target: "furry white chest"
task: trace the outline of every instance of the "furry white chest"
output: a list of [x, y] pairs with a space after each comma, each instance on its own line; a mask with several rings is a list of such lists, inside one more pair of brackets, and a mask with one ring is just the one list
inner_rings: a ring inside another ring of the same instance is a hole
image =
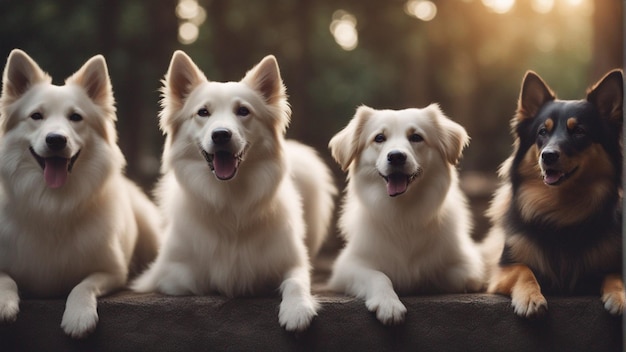
[[[84, 211], [83, 216], [73, 217], [60, 214], [54, 217], [49, 214], [39, 214], [32, 218], [20, 208], [8, 209], [16, 204], [12, 203], [5, 206], [1, 213], [3, 226], [0, 230], [0, 270], [6, 272], [14, 278], [24, 293], [43, 297], [65, 295], [91, 272], [113, 267], [125, 273], [131, 253], [130, 249], [136, 237], [132, 236], [126, 240], [128, 245], [122, 245], [119, 237], [125, 230], [135, 234], [136, 229], [122, 227], [116, 219], [123, 219], [122, 211], [102, 206], [96, 211]], [[125, 208], [121, 203], [119, 208]]]
[[[172, 211], [176, 213], [167, 229], [168, 237], [163, 248], [164, 254], [159, 257], [152, 270], [162, 272], [162, 277], [154, 278], [160, 291], [170, 294], [192, 294], [199, 295], [218, 293], [228, 296], [244, 296], [270, 293], [277, 290], [288, 271], [306, 261], [306, 250], [302, 241], [304, 230], [300, 212], [286, 211], [291, 206], [296, 206], [277, 197], [263, 203], [259, 208], [242, 212], [235, 201], [222, 209], [217, 209], [211, 204], [191, 195], [173, 183], [168, 183], [166, 188], [168, 192], [169, 206], [165, 211]], [[290, 180], [284, 180], [278, 188], [277, 193], [294, 191]]]

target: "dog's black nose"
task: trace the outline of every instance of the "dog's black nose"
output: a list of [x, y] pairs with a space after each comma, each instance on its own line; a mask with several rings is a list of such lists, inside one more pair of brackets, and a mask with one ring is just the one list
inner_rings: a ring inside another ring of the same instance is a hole
[[406, 161], [407, 157], [405, 153], [398, 151], [392, 151], [388, 153], [387, 157], [389, 164], [394, 165], [404, 165]]
[[558, 161], [560, 154], [559, 150], [547, 149], [543, 151], [542, 150], [541, 156], [542, 160], [545, 165], [551, 165], [555, 164]]
[[67, 144], [67, 138], [64, 136], [60, 134], [54, 133], [49, 133], [46, 137], [46, 143], [49, 149], [53, 150], [54, 151], [59, 151], [65, 148]]
[[217, 128], [219, 129], [215, 129], [212, 133], [212, 138], [213, 142], [217, 145], [222, 145], [228, 143], [231, 139], [232, 133], [230, 130], [222, 128]]

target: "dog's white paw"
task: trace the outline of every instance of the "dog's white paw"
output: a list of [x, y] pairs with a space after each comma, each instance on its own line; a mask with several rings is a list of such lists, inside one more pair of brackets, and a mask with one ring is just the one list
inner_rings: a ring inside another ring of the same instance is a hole
[[317, 302], [312, 298], [310, 299], [284, 299], [281, 303], [279, 310], [279, 324], [288, 331], [302, 331], [308, 328], [312, 320], [317, 314]]
[[19, 297], [15, 294], [11, 293], [7, 293], [0, 296], [0, 322], [12, 322], [16, 320], [19, 312]]
[[95, 330], [98, 320], [98, 316], [96, 308], [91, 306], [77, 307], [73, 307], [67, 306], [63, 316], [61, 326], [65, 333], [73, 338], [84, 338], [90, 333]]
[[548, 307], [547, 302], [545, 298], [541, 293], [535, 292], [536, 293], [514, 294], [512, 296], [512, 305], [516, 314], [521, 317], [528, 318], [537, 318], [543, 316], [547, 311]]
[[622, 291], [612, 291], [614, 292], [609, 292], [602, 295], [601, 299], [604, 304], [604, 308], [610, 313], [614, 315], [622, 315], [626, 306], [626, 294]]
[[392, 297], [381, 297], [379, 296], [368, 299], [365, 303], [368, 310], [376, 313], [377, 319], [386, 325], [395, 325], [403, 322], [407, 309], [398, 298]]

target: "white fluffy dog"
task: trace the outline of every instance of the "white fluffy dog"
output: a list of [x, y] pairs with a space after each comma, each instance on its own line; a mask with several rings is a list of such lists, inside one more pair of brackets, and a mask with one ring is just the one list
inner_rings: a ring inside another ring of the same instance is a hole
[[276, 60], [273, 56], [268, 56], [246, 74], [240, 82], [210, 82], [186, 54], [178, 50], [173, 56], [164, 83], [160, 124], [167, 137], [163, 158], [163, 177], [157, 192], [168, 223], [165, 244], [154, 265], [134, 283], [133, 288], [139, 292], [156, 291], [171, 295], [199, 295], [219, 293], [229, 297], [266, 294], [280, 289], [282, 296], [278, 322], [288, 330], [304, 330], [316, 314], [317, 304], [310, 291], [310, 266], [308, 258], [314, 256], [324, 239], [333, 211], [333, 195], [336, 191], [328, 169], [312, 149], [295, 142], [286, 142], [283, 137], [290, 118], [290, 110]]
[[333, 137], [329, 144], [333, 156], [343, 169], [348, 171], [348, 184], [339, 225], [347, 243], [337, 260], [329, 283], [331, 288], [364, 299], [368, 309], [376, 314], [378, 319], [387, 325], [403, 322], [406, 310], [396, 294], [432, 293], [478, 291], [484, 284], [483, 263], [478, 249], [470, 237], [471, 219], [466, 200], [459, 188], [455, 165], [469, 139], [463, 127], [445, 117], [438, 106], [433, 104], [423, 109], [389, 110], [376, 110], [362, 106], [347, 126]]
[[52, 85], [50, 77], [23, 51], [13, 50], [4, 69], [0, 114], [0, 321], [14, 321], [19, 313], [18, 288], [21, 296], [47, 298], [68, 295], [61, 325], [64, 331], [72, 337], [83, 337], [95, 328], [98, 320], [96, 298], [125, 285], [130, 268], [139, 271], [157, 256], [159, 211], [141, 191], [122, 174], [125, 160], [117, 144], [114, 101], [105, 60], [101, 55], [93, 57], [61, 86]]

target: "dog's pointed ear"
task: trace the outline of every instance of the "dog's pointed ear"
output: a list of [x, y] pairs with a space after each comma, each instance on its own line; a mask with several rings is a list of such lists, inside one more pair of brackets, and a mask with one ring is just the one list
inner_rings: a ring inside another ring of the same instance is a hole
[[78, 85], [84, 89], [90, 99], [100, 106], [112, 107], [114, 105], [112, 88], [106, 62], [102, 55], [96, 55], [89, 59], [79, 70], [66, 80], [66, 84], [74, 84]]
[[242, 81], [253, 89], [259, 92], [264, 98], [267, 103], [271, 105], [276, 105], [281, 101], [286, 99], [286, 91], [280, 73], [278, 64], [276, 58], [272, 55], [268, 55], [259, 62], [258, 64], [248, 71]]
[[3, 75], [2, 95], [6, 100], [11, 101], [17, 99], [22, 95], [33, 85], [40, 82], [51, 82], [51, 78], [38, 66], [36, 62], [32, 59], [23, 51], [18, 49], [13, 49], [7, 60]]
[[286, 90], [281, 77], [279, 67], [276, 59], [273, 55], [269, 55], [264, 58], [255, 66], [247, 72], [241, 82], [245, 84], [260, 94], [268, 105], [276, 108], [276, 114], [272, 115], [279, 118], [279, 122], [277, 126], [279, 132], [284, 134], [290, 121], [291, 113], [291, 109], [287, 100]]
[[177, 105], [172, 109], [177, 109], [184, 105], [184, 101], [195, 87], [202, 83], [207, 81], [206, 77], [189, 56], [181, 50], [178, 50], [173, 53], [168, 70], [163, 81], [164, 86], [161, 91], [164, 97], [168, 97], [168, 102]]
[[440, 127], [440, 151], [446, 160], [452, 165], [456, 165], [462, 156], [463, 149], [469, 145], [470, 138], [464, 127], [448, 118], [442, 111], [437, 104], [431, 104], [425, 109], [437, 122]]
[[523, 80], [520, 94], [518, 102], [517, 116], [517, 120], [521, 121], [535, 116], [543, 105], [548, 102], [556, 99], [556, 95], [554, 93], [542, 79], [539, 75], [532, 71], [527, 71]]
[[587, 100], [597, 108], [603, 118], [607, 119], [613, 123], [622, 124], [623, 118], [623, 74], [621, 69], [615, 69], [606, 74], [606, 75], [590, 88], [587, 94]]
[[363, 105], [358, 108], [355, 115], [344, 129], [337, 133], [330, 141], [328, 145], [331, 151], [331, 154], [340, 166], [346, 172], [358, 154], [361, 147], [361, 134], [366, 121], [375, 111], [374, 109]]

